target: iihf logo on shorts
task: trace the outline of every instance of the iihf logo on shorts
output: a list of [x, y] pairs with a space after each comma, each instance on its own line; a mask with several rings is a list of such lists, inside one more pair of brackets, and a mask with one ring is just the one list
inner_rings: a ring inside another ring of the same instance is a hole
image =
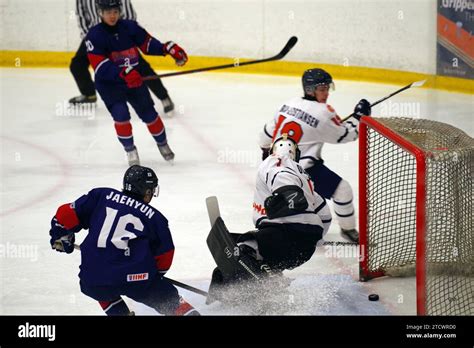
[[148, 280], [149, 276], [149, 274], [147, 273], [141, 273], [137, 274], [128, 274], [127, 277], [127, 282], [131, 282], [140, 281]]

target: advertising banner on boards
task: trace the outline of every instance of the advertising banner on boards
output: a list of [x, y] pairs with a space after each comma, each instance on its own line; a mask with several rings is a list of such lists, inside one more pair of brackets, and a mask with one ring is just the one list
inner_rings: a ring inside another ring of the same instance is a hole
[[470, 79], [474, 79], [474, 0], [438, 0], [437, 25], [437, 74], [447, 76]]

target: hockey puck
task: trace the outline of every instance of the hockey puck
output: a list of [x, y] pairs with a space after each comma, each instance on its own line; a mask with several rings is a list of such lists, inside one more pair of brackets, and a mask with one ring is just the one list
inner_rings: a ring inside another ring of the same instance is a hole
[[370, 294], [368, 297], [369, 301], [378, 301], [379, 299], [379, 295], [377, 294]]

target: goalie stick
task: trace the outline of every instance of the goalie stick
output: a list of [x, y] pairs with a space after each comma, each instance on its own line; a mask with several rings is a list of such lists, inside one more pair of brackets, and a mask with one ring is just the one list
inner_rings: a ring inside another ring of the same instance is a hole
[[[198, 294], [206, 297], [208, 296], [208, 292], [202, 290], [191, 286], [172, 279], [165, 277], [162, 278], [167, 280], [174, 285], [182, 288], [187, 290]], [[74, 244], [74, 249], [79, 250], [80, 250], [80, 245], [76, 244]]]
[[206, 204], [208, 209], [208, 213], [211, 224], [211, 230], [206, 240], [209, 249], [219, 269], [226, 280], [232, 281], [250, 278], [259, 281], [265, 278], [265, 275], [272, 277], [274, 274], [270, 267], [266, 264], [262, 262], [257, 262], [255, 258], [241, 251], [240, 247], [237, 245], [237, 241], [241, 234], [235, 233], [230, 233], [220, 215], [217, 198], [214, 196], [206, 198]]
[[218, 201], [216, 196], [211, 196], [206, 198], [206, 204], [211, 227], [213, 226], [218, 217], [220, 217], [220, 211]]
[[200, 68], [191, 70], [175, 72], [158, 75], [147, 76], [143, 77], [143, 81], [153, 80], [161, 78], [182, 75], [201, 72], [231, 68], [248, 65], [262, 63], [279, 60], [285, 57], [292, 48], [294, 47], [298, 40], [296, 36], [292, 36], [288, 41], [282, 50], [275, 56], [263, 59], [246, 61], [247, 62], [228, 64], [210, 67]]
[[[216, 196], [211, 196], [206, 198], [206, 204], [211, 227], [213, 226], [218, 217], [221, 217], [220, 212], [220, 210], [218, 200]], [[337, 241], [325, 241], [324, 240], [323, 245], [335, 245], [337, 246], [352, 245], [356, 246], [360, 244], [355, 242]], [[234, 237], [235, 237], [239, 235], [240, 234], [234, 233], [229, 233]]]
[[[220, 212], [218, 200], [216, 196], [211, 196], [206, 198], [206, 204], [211, 227], [212, 229], [217, 218], [221, 217]], [[229, 232], [233, 239], [237, 241], [238, 237], [242, 234]]]

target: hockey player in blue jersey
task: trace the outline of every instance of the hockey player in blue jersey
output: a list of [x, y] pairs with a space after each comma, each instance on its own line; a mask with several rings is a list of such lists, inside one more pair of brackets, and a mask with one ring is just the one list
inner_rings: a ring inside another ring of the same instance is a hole
[[122, 192], [111, 188], [96, 188], [71, 203], [61, 205], [51, 221], [50, 240], [53, 249], [60, 252], [72, 253], [74, 249], [75, 234], [82, 229], [89, 229], [88, 234], [81, 245], [80, 286], [84, 294], [98, 301], [107, 315], [130, 315], [130, 311], [121, 296], [123, 295], [151, 307], [164, 315], [200, 315], [194, 308], [180, 297], [176, 288], [163, 276], [173, 263], [174, 246], [167, 219], [157, 210], [149, 204], [153, 196], [158, 196], [159, 189], [157, 176], [152, 169], [136, 165], [129, 168], [124, 175]]
[[139, 164], [139, 157], [134, 141], [127, 102], [131, 104], [137, 114], [147, 126], [158, 146], [160, 152], [166, 161], [174, 160], [174, 154], [168, 144], [164, 124], [154, 107], [154, 103], [147, 88], [143, 83], [142, 77], [137, 69], [139, 62], [139, 49], [142, 53], [150, 55], [171, 55], [175, 60], [178, 66], [184, 65], [188, 59], [184, 50], [171, 40], [163, 44], [145, 31], [136, 21], [120, 19], [121, 0], [96, 0], [102, 22], [91, 28], [85, 39], [89, 60], [95, 72], [95, 82], [96, 88], [113, 118], [115, 123], [116, 133], [127, 154], [129, 165]]

